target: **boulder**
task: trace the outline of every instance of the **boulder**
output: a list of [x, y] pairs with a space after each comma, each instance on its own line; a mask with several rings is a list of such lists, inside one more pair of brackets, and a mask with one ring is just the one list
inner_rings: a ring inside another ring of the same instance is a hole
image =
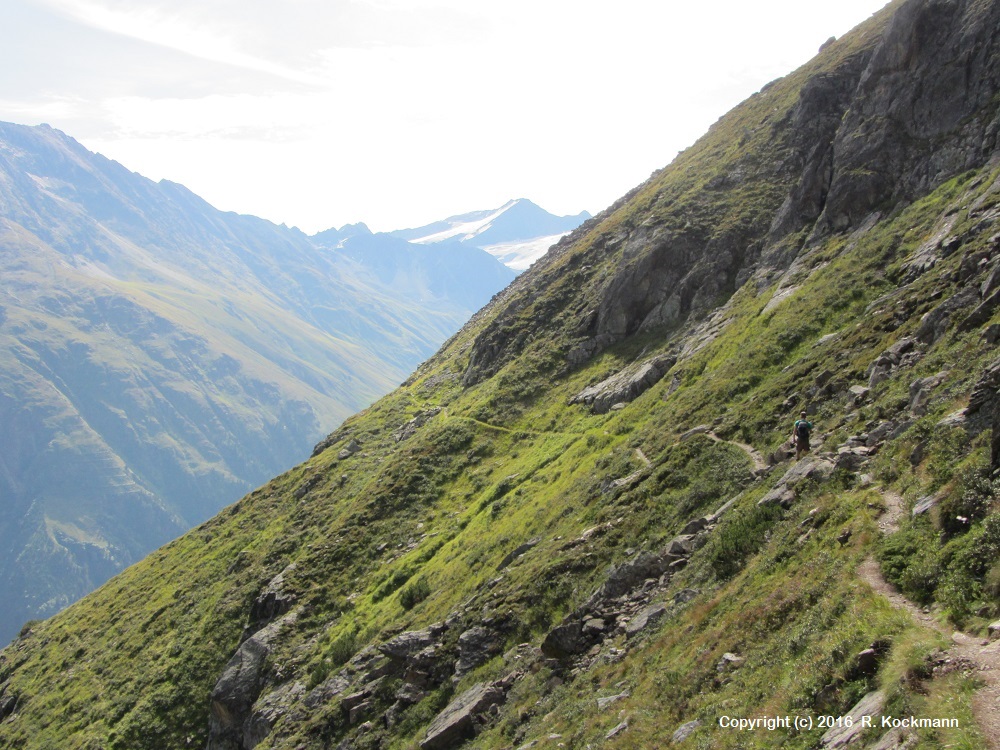
[[972, 391], [967, 409], [967, 415], [975, 415], [986, 408], [985, 412], [988, 416], [992, 416], [992, 410], [1000, 400], [997, 396], [1000, 391], [1000, 358], [993, 361], [985, 368], [975, 384]]
[[16, 696], [10, 695], [2, 695], [0, 698], [0, 722], [13, 714], [17, 706], [17, 700]]
[[632, 559], [612, 569], [604, 583], [588, 600], [585, 606], [593, 608], [596, 603], [621, 596], [640, 585], [648, 578], [659, 578], [668, 568], [670, 564], [677, 557], [667, 553], [640, 552]]
[[667, 611], [666, 607], [661, 604], [655, 604], [646, 607], [628, 622], [626, 629], [626, 633], [627, 637], [634, 637], [647, 628], [655, 624], [666, 615]]
[[416, 654], [436, 642], [436, 638], [430, 629], [418, 631], [407, 631], [396, 636], [388, 641], [377, 646], [378, 651], [392, 659], [403, 660]]
[[504, 691], [487, 683], [480, 683], [461, 694], [437, 715], [427, 730], [426, 736], [420, 744], [421, 750], [446, 750], [456, 747], [464, 741], [474, 736], [479, 725], [490, 709], [503, 703], [505, 698]]
[[870, 391], [869, 387], [858, 385], [853, 385], [848, 390], [849, 400], [855, 405], [863, 403], [867, 398]]
[[694, 519], [687, 524], [681, 532], [681, 536], [687, 536], [696, 534], [706, 528], [709, 524], [709, 520], [704, 517]]
[[921, 416], [926, 413], [928, 404], [930, 399], [931, 391], [936, 388], [946, 379], [948, 372], [942, 371], [932, 376], [915, 380], [909, 385], [909, 402], [908, 407], [913, 414], [917, 416]]
[[571, 616], [548, 632], [542, 642], [541, 648], [544, 655], [551, 658], [562, 658], [583, 653], [592, 645], [593, 641], [589, 634], [584, 633], [582, 621]]
[[676, 557], [687, 557], [695, 550], [695, 534], [681, 534], [671, 540], [666, 547], [666, 553], [671, 556]]
[[498, 572], [503, 570], [521, 556], [532, 549], [540, 543], [541, 539], [536, 537], [520, 545], [505, 556], [496, 568]]
[[394, 432], [393, 437], [396, 442], [402, 442], [410, 437], [422, 426], [430, 419], [441, 411], [441, 407], [433, 407], [433, 408], [420, 412], [413, 418], [402, 425]]
[[1000, 639], [1000, 621], [992, 622], [988, 627], [988, 632], [990, 640], [995, 640]]
[[732, 653], [726, 652], [723, 656], [716, 667], [717, 672], [725, 672], [737, 669], [742, 666], [745, 660], [744, 658]]
[[458, 641], [459, 656], [455, 666], [455, 678], [459, 678], [481, 665], [500, 652], [503, 646], [504, 639], [501, 634], [489, 628], [478, 626], [467, 630], [460, 635]]
[[338, 454], [338, 460], [344, 460], [361, 451], [361, 446], [357, 440], [352, 439]]
[[[831, 728], [822, 736], [820, 743], [823, 748], [842, 748], [851, 744], [864, 732], [863, 717], [868, 716], [873, 717], [882, 712], [885, 702], [885, 695], [880, 691], [874, 691], [865, 696], [850, 710], [849, 714], [851, 721]], [[876, 720], [872, 720], [870, 724], [875, 724]]]
[[628, 729], [628, 721], [626, 720], [620, 723], [607, 732], [604, 739], [610, 739], [622, 733]]
[[701, 726], [701, 720], [693, 720], [681, 725], [672, 735], [671, 740], [674, 743], [679, 743], [685, 740]]
[[673, 600], [675, 604], [684, 604], [691, 601], [700, 594], [699, 590], [691, 588], [685, 588], [675, 594]]
[[838, 449], [837, 457], [834, 465], [836, 469], [855, 472], [861, 468], [869, 459], [869, 448], [865, 447], [857, 446], [855, 447], [842, 447]]
[[880, 655], [876, 649], [872, 648], [868, 648], [860, 652], [856, 655], [853, 663], [847, 671], [847, 679], [854, 680], [863, 677], [871, 677], [877, 673], [880, 661]]
[[676, 362], [676, 357], [669, 355], [661, 355], [629, 367], [594, 385], [586, 388], [569, 400], [571, 404], [588, 404], [594, 413], [601, 414], [609, 411], [616, 406], [633, 401], [658, 382]]
[[598, 710], [603, 710], [617, 701], [630, 697], [630, 693], [626, 691], [615, 695], [597, 698], [597, 704]]
[[695, 436], [709, 433], [711, 429], [709, 425], [698, 425], [686, 431], [680, 435], [678, 439], [680, 442], [684, 442]]

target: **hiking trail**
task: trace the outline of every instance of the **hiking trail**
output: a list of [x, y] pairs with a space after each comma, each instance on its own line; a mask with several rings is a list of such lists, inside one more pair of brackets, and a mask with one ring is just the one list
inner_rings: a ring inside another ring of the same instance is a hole
[[722, 438], [712, 431], [708, 429], [704, 434], [713, 441], [730, 444], [742, 450], [750, 459], [754, 465], [755, 471], [762, 471], [768, 468], [768, 464], [760, 453], [750, 445], [736, 441]]
[[[884, 577], [876, 560], [872, 557], [867, 557], [858, 570], [858, 575], [877, 593], [885, 597], [894, 608], [905, 611], [919, 623], [949, 638], [952, 644], [943, 655], [958, 664], [968, 665], [982, 685], [975, 692], [972, 702], [973, 713], [981, 731], [987, 747], [993, 750], [1000, 750], [1000, 640], [990, 641], [954, 630], [939, 621], [902, 595]], [[904, 499], [895, 492], [879, 489], [886, 507], [878, 522], [882, 535], [890, 535], [899, 530], [899, 524], [905, 512]]]

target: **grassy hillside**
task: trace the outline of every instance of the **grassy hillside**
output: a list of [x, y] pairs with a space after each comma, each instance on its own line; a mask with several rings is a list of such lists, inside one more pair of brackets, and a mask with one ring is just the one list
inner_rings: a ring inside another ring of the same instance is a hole
[[[57, 616], [30, 628], [0, 656], [0, 745], [30, 748], [289, 748], [582, 747], [817, 747], [826, 733], [820, 716], [844, 717], [863, 697], [877, 695], [879, 715], [958, 719], [958, 726], [920, 728], [906, 741], [925, 747], [988, 747], [975, 675], [945, 654], [948, 640], [877, 592], [858, 570], [873, 568], [942, 621], [980, 637], [1000, 612], [1000, 517], [991, 446], [1000, 323], [996, 302], [1000, 168], [984, 153], [921, 188], [917, 167], [930, 148], [995, 119], [997, 99], [977, 102], [966, 120], [870, 170], [896, 170], [912, 196], [850, 193], [851, 148], [833, 155], [824, 199], [813, 205], [806, 185], [817, 147], [849, 138], [842, 129], [866, 104], [850, 94], [937, 6], [911, 2], [894, 4], [789, 77], [771, 85], [721, 120], [699, 143], [607, 212], [586, 224], [479, 314], [398, 390], [344, 423], [306, 463], [269, 483]], [[992, 29], [997, 3], [954, 3], [946, 29]], [[815, 424], [812, 455], [795, 463], [786, 451], [792, 422], [802, 409]], [[723, 718], [811, 717], [811, 724], [738, 732]], [[869, 746], [887, 734], [877, 723], [857, 742]], [[609, 409], [584, 396], [590, 387], [609, 395]], [[863, 207], [868, 211], [839, 230], [839, 220]]]

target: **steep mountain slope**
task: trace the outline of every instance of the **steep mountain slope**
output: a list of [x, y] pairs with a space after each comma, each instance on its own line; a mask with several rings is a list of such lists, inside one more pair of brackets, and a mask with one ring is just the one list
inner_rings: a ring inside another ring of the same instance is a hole
[[[1000, 54], [1000, 1], [900, 0], [728, 114], [676, 161], [562, 242], [486, 307], [403, 385], [319, 443], [312, 458], [125, 572], [90, 597], [27, 632], [0, 656], [0, 742], [19, 747], [399, 748], [628, 747], [843, 747], [994, 747], [979, 722], [1000, 711], [995, 693], [979, 692], [973, 662], [946, 657], [947, 639], [871, 587], [872, 569], [954, 625], [981, 637], [1000, 612], [1000, 497], [997, 428], [1000, 322]], [[792, 420], [803, 409], [815, 424], [812, 454], [795, 463], [787, 455]], [[978, 659], [978, 640], [960, 638], [964, 654]], [[919, 728], [891, 722], [912, 716], [929, 721]]]
[[586, 211], [574, 216], [554, 216], [527, 199], [510, 200], [498, 209], [478, 211], [454, 216], [422, 227], [394, 231], [388, 234], [419, 244], [433, 244], [453, 242], [486, 250], [510, 268], [521, 271], [527, 268], [561, 238], [591, 217]]
[[[253, 487], [306, 456], [315, 441], [349, 415], [392, 388], [514, 275], [485, 253], [471, 249], [434, 256], [423, 248], [401, 248], [388, 260], [375, 253], [320, 248], [299, 232], [251, 217], [219, 212], [177, 184], [153, 183], [97, 155], [51, 128], [0, 125], [0, 497], [0, 641], [8, 642], [26, 620], [54, 613], [159, 545], [206, 519]], [[381, 278], [393, 267], [398, 279]]]

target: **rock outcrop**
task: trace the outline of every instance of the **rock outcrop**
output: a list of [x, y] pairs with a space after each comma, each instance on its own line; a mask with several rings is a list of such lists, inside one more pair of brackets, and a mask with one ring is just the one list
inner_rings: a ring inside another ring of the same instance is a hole
[[582, 403], [590, 406], [594, 413], [600, 414], [608, 412], [617, 404], [623, 404], [633, 401], [663, 378], [676, 361], [676, 357], [669, 355], [661, 355], [632, 366], [595, 385], [586, 388], [571, 399], [569, 403]]

